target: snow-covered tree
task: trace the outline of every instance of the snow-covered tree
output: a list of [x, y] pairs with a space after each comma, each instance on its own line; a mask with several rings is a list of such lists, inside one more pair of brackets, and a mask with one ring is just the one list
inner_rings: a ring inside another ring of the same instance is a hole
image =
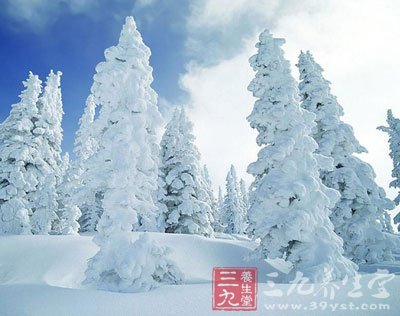
[[207, 166], [208, 165], [203, 165], [203, 167], [201, 170], [201, 174], [203, 179], [204, 185], [204, 190], [205, 190], [207, 194], [207, 198], [206, 203], [210, 206], [213, 220], [211, 224], [212, 227], [215, 232], [222, 232], [223, 228], [219, 220], [220, 216], [217, 201], [215, 198], [214, 193], [212, 186], [212, 182], [209, 173]]
[[65, 235], [70, 235], [77, 234], [80, 227], [78, 221], [82, 213], [75, 203], [74, 196], [76, 190], [76, 186], [78, 182], [77, 176], [75, 170], [73, 170], [70, 161], [68, 152], [63, 157], [63, 161], [62, 183], [58, 186], [57, 191], [58, 195], [59, 221], [57, 228], [58, 232]]
[[156, 129], [161, 120], [156, 104], [157, 95], [150, 85], [152, 81], [152, 69], [149, 64], [150, 50], [144, 43], [132, 17], [127, 17], [117, 45], [105, 50], [105, 61], [97, 65], [91, 90], [95, 103], [100, 106], [99, 116], [93, 124], [94, 135], [98, 142], [96, 151], [85, 163], [82, 178], [84, 184], [89, 186], [92, 192], [103, 192], [101, 204], [104, 211], [97, 225], [98, 234], [93, 239], [101, 249], [90, 261], [87, 271], [87, 283], [102, 284], [104, 288], [112, 288], [121, 282], [133, 284], [136, 277], [131, 274], [126, 275], [119, 267], [128, 265], [129, 256], [117, 262], [114, 254], [127, 252], [131, 246], [131, 231], [150, 231], [156, 229], [156, 208], [154, 200], [158, 177], [158, 162]]
[[79, 220], [80, 228], [80, 232], [91, 232], [95, 231], [98, 222], [103, 212], [101, 204], [103, 196], [103, 191], [96, 192], [95, 188], [85, 184], [83, 181], [82, 176], [87, 159], [88, 159], [96, 152], [98, 143], [94, 136], [94, 130], [93, 126], [96, 112], [96, 103], [93, 95], [92, 94], [87, 97], [84, 112], [79, 121], [79, 127], [75, 137], [74, 152], [76, 156], [76, 159], [71, 167], [71, 172], [75, 173], [76, 185], [79, 189], [74, 191], [76, 205], [81, 209], [82, 215]]
[[33, 133], [38, 116], [38, 111], [37, 104], [41, 91], [41, 82], [37, 76], [29, 72], [29, 78], [23, 82], [25, 89], [20, 96], [20, 102], [13, 105], [10, 114], [7, 118], [0, 126], [0, 234], [31, 234], [31, 227], [29, 217], [32, 213], [30, 202], [28, 197], [31, 192], [35, 191], [42, 173], [42, 168], [45, 164], [40, 155], [41, 143]]
[[97, 140], [93, 137], [92, 132], [93, 123], [95, 118], [96, 109], [96, 105], [94, 97], [91, 93], [87, 98], [85, 106], [84, 111], [79, 121], [79, 127], [75, 135], [74, 152], [81, 165], [86, 160], [93, 155], [96, 150], [97, 146]]
[[219, 186], [218, 189], [218, 195], [217, 206], [220, 212], [222, 211], [224, 203], [224, 200], [221, 186]]
[[161, 141], [161, 164], [160, 171], [162, 187], [162, 193], [160, 196], [160, 204], [164, 205], [164, 213], [162, 219], [166, 232], [171, 233], [176, 233], [199, 234], [207, 236], [211, 235], [213, 231], [210, 224], [213, 220], [212, 215], [212, 211], [208, 201], [210, 197], [205, 189], [204, 180], [201, 175], [201, 168], [199, 163], [200, 155], [198, 150], [194, 143], [195, 138], [192, 129], [192, 124], [187, 117], [183, 108], [177, 108], [174, 113], [173, 117], [167, 125]]
[[[390, 152], [389, 154], [392, 159], [393, 163], [392, 176], [394, 180], [390, 182], [389, 186], [395, 188], [400, 189], [400, 119], [394, 117], [392, 111], [388, 109], [387, 114], [387, 122], [388, 126], [381, 126], [377, 128], [385, 132], [389, 135], [389, 144]], [[400, 211], [394, 218], [394, 224], [398, 224], [397, 229], [400, 233]], [[400, 204], [400, 191], [394, 201], [397, 206]], [[385, 225], [391, 227], [390, 222]]]
[[249, 196], [247, 192], [246, 182], [242, 179], [240, 179], [239, 185], [240, 193], [240, 197], [242, 202], [243, 214], [245, 214], [246, 215], [249, 208]]
[[48, 234], [52, 229], [53, 222], [59, 218], [56, 213], [58, 208], [56, 187], [62, 182], [62, 164], [61, 151], [62, 131], [61, 124], [63, 112], [62, 107], [60, 81], [62, 73], [60, 72], [54, 73], [52, 70], [47, 77], [43, 95], [39, 98], [38, 107], [39, 114], [33, 132], [39, 140], [41, 138], [41, 144], [40, 153], [42, 158], [46, 163], [42, 177], [35, 191], [30, 194], [29, 198], [32, 204], [32, 209], [33, 213], [31, 219], [32, 231], [37, 234]]
[[297, 86], [291, 75], [289, 62], [284, 58], [281, 46], [285, 40], [274, 38], [267, 30], [262, 32], [256, 46], [259, 52], [250, 58], [250, 63], [256, 74], [248, 88], [257, 100], [248, 119], [250, 126], [258, 131], [257, 144], [262, 147], [259, 152], [257, 160], [249, 165], [248, 172], [255, 177], [250, 189], [249, 227], [250, 235], [261, 242], [252, 255], [263, 258], [280, 258], [292, 264], [291, 274], [300, 271], [312, 281], [316, 282], [329, 279], [339, 279], [355, 273], [355, 265], [343, 256], [342, 240], [334, 233], [333, 226], [329, 218], [330, 210], [335, 204], [339, 196], [338, 192], [323, 185], [319, 176], [319, 167], [329, 168], [332, 161], [325, 157], [313, 155], [318, 145], [310, 136], [314, 123], [315, 115], [299, 106]]
[[225, 228], [222, 222], [223, 210], [224, 202], [224, 198], [221, 187], [219, 185], [218, 192], [218, 196], [213, 214], [213, 218], [212, 227], [215, 232], [222, 233], [224, 232]]
[[243, 214], [243, 204], [240, 196], [236, 172], [235, 168], [232, 164], [226, 178], [226, 194], [224, 198], [224, 203], [222, 211], [222, 223], [224, 227], [224, 232], [230, 234], [243, 234], [245, 227], [245, 220]]
[[215, 213], [214, 212], [216, 208], [216, 201], [214, 195], [213, 189], [212, 188], [212, 184], [207, 165], [203, 165], [203, 166], [201, 169], [201, 173], [202, 179], [204, 183], [204, 190], [206, 191], [207, 197], [207, 202], [209, 205], [213, 213]]
[[[120, 292], [145, 292], [164, 284], [181, 284], [184, 280], [184, 276], [174, 261], [168, 258], [172, 250], [168, 247], [159, 245], [156, 241], [151, 239], [149, 233], [144, 233], [139, 236], [138, 240], [133, 243], [130, 241], [124, 241], [123, 244], [128, 244], [129, 248], [112, 247], [113, 256], [109, 258], [113, 261], [114, 269], [108, 270], [109, 266], [102, 261], [97, 261], [92, 258], [89, 263], [94, 269], [86, 271], [87, 278], [84, 283], [97, 288], [102, 289]], [[97, 271], [103, 271], [103, 278], [108, 280], [107, 284], [99, 281]], [[122, 238], [128, 236], [119, 236]]]
[[353, 154], [367, 151], [361, 146], [355, 137], [351, 126], [341, 121], [343, 110], [337, 101], [336, 97], [331, 94], [329, 81], [325, 80], [322, 75], [323, 70], [314, 60], [311, 53], [300, 53], [298, 66], [301, 80], [299, 87], [302, 100], [302, 107], [316, 115], [316, 125], [313, 129], [312, 135], [319, 146], [317, 153], [334, 159], [334, 170], [321, 170], [321, 178], [326, 186], [338, 190], [341, 196], [332, 211], [330, 217], [336, 232], [344, 241], [345, 256], [357, 263], [374, 263], [392, 259], [392, 249], [395, 245], [390, 236], [383, 231], [382, 219], [389, 209], [393, 209], [394, 205], [390, 200], [386, 198], [384, 190], [375, 183], [375, 174], [371, 166]]

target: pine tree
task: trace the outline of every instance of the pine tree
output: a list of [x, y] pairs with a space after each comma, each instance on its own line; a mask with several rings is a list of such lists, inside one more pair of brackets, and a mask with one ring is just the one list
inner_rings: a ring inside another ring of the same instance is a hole
[[74, 196], [76, 188], [77, 183], [76, 172], [72, 168], [69, 157], [69, 153], [66, 153], [63, 158], [62, 183], [58, 187], [58, 192], [59, 223], [57, 229], [59, 233], [66, 235], [73, 235], [77, 234], [80, 226], [77, 220], [81, 217], [81, 212], [79, 208], [75, 203]]
[[201, 168], [199, 163], [200, 155], [197, 148], [194, 143], [195, 138], [192, 131], [192, 123], [190, 122], [183, 109], [177, 108], [167, 126], [161, 141], [161, 173], [162, 193], [160, 197], [160, 202], [164, 207], [163, 221], [166, 233], [176, 233], [197, 234], [209, 236], [213, 233], [210, 223], [212, 222], [212, 212], [209, 202], [210, 196], [205, 189], [204, 180], [201, 175]]
[[41, 145], [40, 139], [37, 139], [33, 133], [38, 117], [38, 111], [37, 104], [41, 91], [41, 82], [38, 77], [30, 72], [27, 80], [23, 82], [25, 89], [20, 96], [20, 102], [13, 105], [10, 114], [7, 118], [0, 126], [0, 234], [31, 234], [31, 227], [29, 217], [32, 211], [29, 199], [29, 194], [35, 191], [40, 179], [42, 171], [42, 167], [45, 163], [40, 155]]
[[[389, 154], [392, 159], [393, 163], [392, 176], [394, 180], [390, 182], [389, 186], [395, 188], [400, 189], [400, 119], [394, 117], [392, 111], [388, 109], [387, 114], [387, 127], [383, 126], [378, 127], [379, 130], [386, 132], [389, 136], [389, 144], [390, 152]], [[394, 218], [394, 224], [400, 224], [400, 211]], [[398, 206], [400, 203], [400, 192], [394, 200], [394, 203]], [[391, 227], [390, 221], [385, 223], [387, 227]], [[400, 233], [400, 225], [398, 225], [397, 229]], [[388, 219], [386, 216], [386, 222]]]
[[222, 222], [223, 209], [224, 203], [224, 198], [221, 187], [219, 185], [218, 192], [218, 198], [216, 204], [215, 211], [213, 214], [214, 222], [213, 220], [212, 226], [214, 231], [219, 233], [223, 233], [225, 229], [225, 227]]
[[242, 178], [240, 181], [240, 195], [242, 200], [243, 206], [245, 210], [245, 214], [247, 213], [248, 207], [249, 206], [248, 195], [246, 184], [244, 180]]
[[97, 65], [91, 92], [100, 109], [99, 117], [94, 122], [95, 137], [98, 141], [98, 150], [86, 161], [82, 178], [84, 183], [91, 188], [92, 192], [103, 192], [101, 203], [104, 211], [97, 225], [98, 232], [94, 240], [101, 250], [90, 260], [86, 273], [86, 282], [92, 284], [102, 284], [102, 288], [112, 288], [122, 283], [127, 287], [127, 283], [135, 284], [134, 276], [125, 272], [124, 268], [130, 264], [129, 259], [122, 254], [132, 246], [131, 231], [150, 231], [156, 229], [156, 208], [154, 198], [157, 187], [158, 169], [157, 141], [155, 129], [161, 120], [156, 104], [157, 95], [150, 86], [152, 79], [152, 69], [149, 64], [150, 50], [143, 42], [132, 17], [127, 17], [117, 45], [109, 48], [105, 52], [105, 61]]
[[213, 190], [212, 188], [212, 184], [208, 169], [206, 165], [202, 165], [204, 166], [201, 169], [201, 175], [204, 185], [204, 190], [206, 191], [207, 197], [207, 202], [210, 207], [212, 211], [212, 213], [214, 213], [216, 208], [216, 203]]
[[246, 184], [244, 180], [242, 178], [239, 183], [239, 188], [240, 192], [239, 193], [241, 204], [242, 211], [242, 215], [244, 223], [245, 228], [244, 231], [246, 231], [248, 222], [247, 215], [249, 206], [248, 195]]
[[330, 210], [338, 199], [338, 192], [323, 185], [319, 177], [319, 168], [329, 168], [330, 159], [323, 159], [313, 154], [318, 146], [310, 136], [314, 123], [315, 115], [300, 108], [295, 81], [291, 75], [289, 62], [284, 58], [281, 46], [285, 40], [273, 38], [268, 31], [264, 31], [259, 38], [260, 42], [256, 45], [258, 53], [250, 58], [250, 63], [256, 74], [248, 88], [257, 100], [248, 119], [250, 126], [258, 131], [257, 144], [262, 147], [259, 152], [257, 160], [249, 165], [248, 170], [255, 178], [251, 186], [249, 217], [250, 223], [248, 230], [254, 239], [259, 239], [260, 243], [253, 253], [253, 257], [268, 258], [280, 258], [292, 264], [291, 274], [300, 271], [313, 282], [329, 279], [336, 280], [355, 273], [355, 265], [343, 256], [342, 240], [333, 232], [333, 226], [329, 219]]
[[96, 150], [97, 146], [97, 142], [93, 135], [92, 128], [95, 117], [96, 109], [96, 104], [93, 95], [89, 95], [86, 101], [84, 112], [81, 117], [79, 121], [79, 128], [76, 133], [75, 138], [74, 148], [74, 152], [77, 158], [81, 165], [89, 158], [93, 155]]
[[33, 213], [31, 219], [32, 231], [37, 234], [48, 234], [52, 229], [53, 223], [59, 219], [56, 213], [58, 209], [56, 187], [62, 182], [62, 164], [61, 151], [62, 131], [61, 124], [63, 112], [62, 107], [60, 80], [62, 74], [60, 71], [55, 74], [52, 70], [47, 78], [43, 94], [39, 99], [38, 104], [39, 115], [34, 128], [33, 132], [38, 138], [42, 140], [40, 151], [42, 158], [46, 163], [42, 177], [36, 190], [30, 194], [29, 198], [32, 204], [32, 209]]
[[215, 198], [214, 193], [212, 186], [212, 182], [209, 173], [207, 166], [208, 165], [203, 165], [203, 167], [201, 170], [201, 175], [204, 181], [203, 180], [204, 186], [204, 190], [205, 190], [207, 194], [207, 198], [206, 203], [210, 206], [213, 220], [211, 224], [212, 228], [214, 232], [221, 232], [223, 231], [223, 227], [222, 227], [220, 222], [219, 221], [220, 216], [219, 213], [217, 202]]
[[221, 186], [219, 186], [218, 191], [218, 200], [217, 202], [218, 210], [221, 212], [223, 208], [224, 200]]
[[317, 126], [313, 129], [312, 135], [319, 146], [317, 153], [334, 159], [334, 170], [321, 170], [321, 178], [326, 186], [338, 190], [341, 196], [330, 216], [336, 232], [344, 241], [345, 256], [357, 263], [374, 263], [392, 259], [392, 249], [394, 245], [389, 236], [383, 232], [381, 221], [388, 209], [392, 209], [394, 205], [390, 200], [386, 198], [384, 190], [377, 185], [374, 179], [375, 174], [371, 166], [353, 155], [357, 153], [367, 152], [356, 139], [350, 126], [340, 121], [344, 111], [330, 91], [330, 83], [322, 77], [323, 69], [315, 62], [311, 53], [300, 53], [298, 66], [301, 80], [299, 87], [303, 108], [315, 114]]
[[95, 132], [93, 127], [95, 118], [96, 108], [96, 104], [93, 95], [89, 95], [86, 101], [84, 112], [79, 121], [79, 128], [76, 134], [74, 148], [74, 152], [77, 158], [71, 168], [71, 172], [75, 173], [76, 185], [80, 189], [75, 191], [74, 195], [76, 199], [75, 203], [81, 209], [82, 215], [79, 220], [80, 228], [80, 232], [95, 232], [97, 224], [103, 212], [101, 205], [103, 194], [103, 192], [96, 192], [91, 186], [87, 185], [83, 182], [82, 175], [84, 171], [84, 167], [87, 160], [96, 152], [98, 144], [94, 136]]
[[232, 164], [226, 178], [226, 194], [224, 200], [222, 215], [222, 223], [225, 228], [223, 232], [230, 234], [243, 234], [245, 229], [243, 211], [243, 204], [240, 196], [235, 167]]

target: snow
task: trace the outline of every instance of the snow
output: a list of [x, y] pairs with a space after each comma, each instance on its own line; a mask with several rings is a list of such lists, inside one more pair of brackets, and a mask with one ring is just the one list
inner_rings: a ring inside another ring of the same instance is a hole
[[[253, 261], [247, 262], [243, 259], [256, 245], [245, 237], [228, 236], [230, 239], [211, 239], [196, 235], [149, 233], [151, 239], [164, 246], [171, 248], [171, 259], [178, 263], [186, 278], [185, 285], [166, 285], [146, 293], [119, 293], [88, 289], [81, 285], [88, 259], [94, 255], [98, 249], [91, 236], [50, 236], [46, 235], [14, 236], [0, 236], [0, 306], [1, 316], [117, 316], [174, 316], [179, 315], [198, 316], [213, 315], [211, 308], [211, 272], [214, 267], [257, 267], [259, 273], [258, 310], [249, 315], [332, 315], [330, 309], [314, 311], [305, 310], [290, 312], [267, 311], [265, 304], [309, 304], [326, 301], [331, 304], [349, 303], [390, 304], [390, 309], [383, 312], [387, 316], [397, 316], [400, 305], [396, 294], [400, 285], [400, 262], [361, 267], [362, 274], [361, 281], [364, 297], [348, 299], [347, 293], [352, 287], [351, 283], [343, 287], [340, 282], [329, 283], [340, 287], [332, 301], [311, 295], [301, 295], [297, 293], [282, 297], [267, 296], [264, 292], [272, 290], [266, 283], [266, 274], [277, 271], [262, 261]], [[396, 273], [395, 279], [384, 285], [391, 296], [385, 300], [372, 297], [374, 291], [367, 289], [367, 284], [373, 277], [372, 273], [377, 267], [390, 268], [391, 273]], [[382, 315], [383, 311], [336, 311], [334, 315]], [[276, 284], [274, 289], [280, 289], [286, 294], [291, 284]], [[218, 312], [217, 315], [233, 315], [228, 312]], [[141, 233], [132, 233], [133, 238], [137, 239]]]
[[310, 52], [301, 52], [298, 65], [300, 76], [299, 92], [302, 97], [302, 107], [316, 114], [316, 125], [313, 130], [313, 137], [318, 144], [317, 153], [334, 159], [334, 166], [333, 170], [322, 170], [320, 176], [326, 186], [337, 190], [340, 194], [340, 199], [332, 210], [330, 217], [336, 232], [343, 240], [345, 256], [356, 263], [374, 263], [391, 259], [392, 251], [396, 246], [392, 239], [385, 232], [387, 225], [388, 210], [393, 209], [395, 205], [386, 195], [383, 189], [376, 184], [373, 167], [354, 155], [366, 152], [354, 136], [352, 127], [341, 120], [343, 109], [330, 89], [330, 82], [325, 79], [322, 74], [323, 70], [321, 66], [316, 63]]
[[208, 236], [212, 235], [213, 231], [211, 224], [213, 222], [212, 209], [212, 202], [213, 198], [205, 180], [202, 176], [200, 164], [200, 154], [194, 142], [193, 127], [191, 122], [182, 108], [177, 108], [174, 113], [173, 117], [167, 125], [161, 141], [161, 161], [159, 183], [160, 183], [159, 202], [162, 213], [159, 219], [161, 230], [170, 233], [177, 233], [198, 234]]
[[[393, 163], [393, 167], [391, 175], [394, 179], [390, 182], [389, 186], [395, 188], [400, 188], [400, 162], [399, 164], [400, 150], [399, 146], [400, 144], [400, 121], [398, 118], [394, 117], [392, 111], [388, 109], [387, 114], [387, 122], [388, 126], [381, 126], [377, 128], [388, 134], [389, 138], [388, 142], [389, 142], [390, 153], [389, 154], [392, 159]], [[394, 224], [400, 224], [400, 211], [394, 218]], [[395, 203], [397, 207], [400, 203], [400, 192], [394, 200], [394, 204]], [[386, 215], [385, 219], [390, 222], [385, 225], [391, 228], [390, 217]], [[400, 225], [398, 225], [397, 230], [400, 231]]]
[[[248, 88], [256, 99], [253, 110], [247, 118], [251, 127], [258, 131], [257, 144], [261, 147], [256, 161], [251, 163], [247, 170], [255, 177], [250, 189], [250, 207], [248, 211], [249, 225], [247, 230], [248, 234], [262, 241], [252, 255], [262, 258], [282, 259], [293, 264], [292, 274], [302, 270], [312, 281], [321, 281], [326, 275], [326, 270], [332, 272], [330, 276], [335, 281], [355, 274], [356, 265], [343, 256], [343, 240], [335, 234], [329, 215], [339, 197], [339, 192], [324, 185], [319, 175], [320, 161], [325, 162], [323, 167], [327, 167], [328, 156], [322, 160], [320, 156], [316, 157], [314, 153], [318, 146], [311, 136], [312, 130], [315, 126], [315, 115], [307, 110], [300, 107], [296, 82], [291, 75], [289, 62], [284, 58], [284, 53], [281, 47], [285, 40], [273, 37], [267, 29], [259, 35], [259, 41], [256, 45], [257, 53], [248, 60], [256, 73]], [[331, 169], [334, 162], [331, 158]]]
[[239, 184], [237, 178], [235, 167], [232, 164], [226, 178], [226, 194], [224, 198], [223, 206], [221, 214], [221, 224], [225, 227], [224, 232], [230, 234], [228, 233], [239, 234], [243, 234], [245, 230], [247, 211], [245, 208], [244, 201], [241, 195]]

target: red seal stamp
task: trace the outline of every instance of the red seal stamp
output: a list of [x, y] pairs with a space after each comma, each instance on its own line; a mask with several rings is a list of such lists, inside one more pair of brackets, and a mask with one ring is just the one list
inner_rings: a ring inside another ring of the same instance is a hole
[[257, 268], [250, 268], [222, 267], [213, 269], [212, 306], [212, 310], [237, 310], [242, 311], [257, 310]]

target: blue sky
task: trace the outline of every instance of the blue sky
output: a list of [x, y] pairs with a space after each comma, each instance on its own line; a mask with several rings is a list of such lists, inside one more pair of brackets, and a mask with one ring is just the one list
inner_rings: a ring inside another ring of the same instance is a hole
[[0, 76], [0, 120], [4, 119], [23, 88], [21, 82], [31, 70], [44, 80], [50, 69], [63, 71], [62, 88], [64, 108], [64, 149], [71, 152], [74, 135], [92, 80], [96, 64], [102, 61], [104, 49], [116, 43], [126, 15], [133, 15], [144, 40], [152, 52], [151, 63], [154, 70], [154, 88], [159, 95], [159, 104], [163, 110], [174, 104], [183, 104], [189, 107], [189, 114], [194, 123], [197, 142], [204, 163], [208, 164], [215, 185], [222, 185], [231, 162], [237, 166], [239, 176], [251, 181], [246, 172], [247, 165], [256, 159], [255, 133], [251, 130], [246, 120], [255, 102], [246, 88], [253, 75], [247, 60], [255, 51], [254, 45], [260, 32], [268, 27], [275, 36], [286, 38], [284, 50], [292, 65], [293, 76], [297, 79], [298, 75], [294, 66], [300, 50], [311, 50], [316, 60], [325, 70], [325, 77], [332, 82], [332, 90], [345, 110], [344, 120], [353, 126], [356, 136], [370, 152], [362, 157], [373, 166], [377, 174], [377, 181], [392, 197], [397, 193], [388, 187], [392, 165], [388, 153], [387, 136], [375, 128], [385, 123], [386, 109], [392, 108], [395, 115], [400, 116], [400, 98], [398, 93], [400, 73], [400, 3], [395, 0], [175, 0], [0, 0], [0, 57], [2, 62]]
[[[30, 69], [44, 81], [50, 69], [63, 71], [62, 82], [63, 105], [65, 114], [63, 122], [64, 134], [63, 148], [71, 152], [75, 132], [79, 118], [82, 113], [85, 100], [89, 92], [96, 64], [103, 60], [104, 49], [117, 43], [120, 30], [126, 15], [134, 14], [145, 42], [152, 50], [151, 63], [154, 69], [154, 87], [161, 98], [174, 102], [182, 98], [183, 93], [178, 84], [179, 74], [183, 72], [187, 57], [184, 49], [185, 43], [185, 34], [178, 24], [180, 19], [185, 16], [185, 6], [160, 6], [156, 9], [148, 7], [136, 7], [133, 1], [120, 1], [113, 4], [109, 1], [102, 1], [89, 12], [75, 13], [61, 2], [53, 9], [31, 8], [40, 12], [41, 17], [37, 19], [33, 18], [33, 13], [22, 16], [12, 14], [8, 10], [18, 10], [3, 0], [0, 6], [1, 17], [0, 32], [2, 70], [0, 74], [0, 119], [2, 120], [8, 115], [11, 104], [18, 102], [18, 95], [23, 87], [21, 81], [26, 78]], [[151, 9], [151, 17], [147, 14]], [[177, 23], [170, 23], [173, 19]]]

